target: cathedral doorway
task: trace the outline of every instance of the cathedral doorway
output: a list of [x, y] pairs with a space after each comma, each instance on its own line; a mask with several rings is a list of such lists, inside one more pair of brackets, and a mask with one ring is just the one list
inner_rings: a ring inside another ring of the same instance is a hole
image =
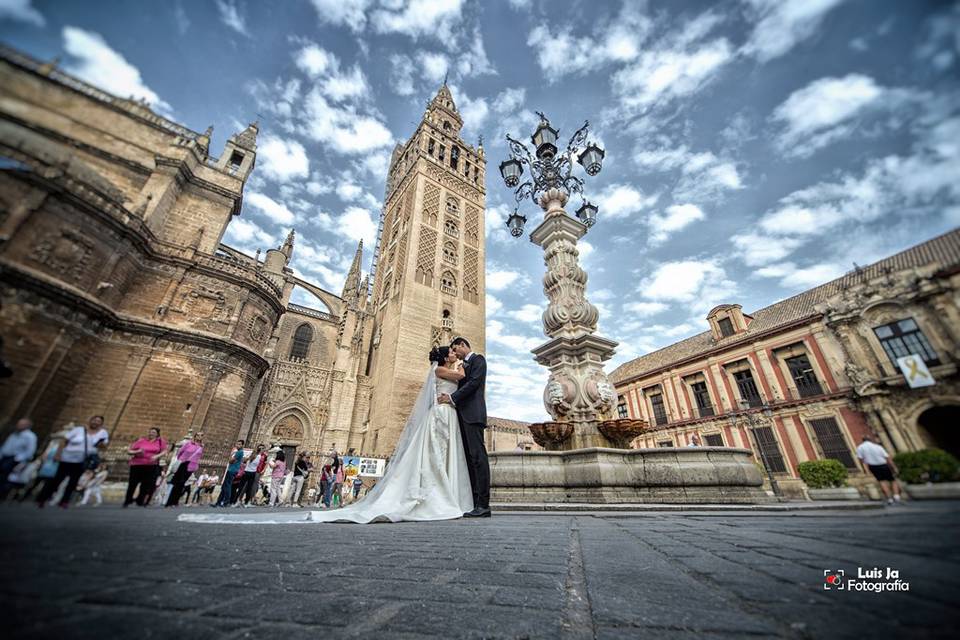
[[930, 408], [923, 412], [918, 419], [918, 425], [927, 435], [927, 439], [931, 446], [945, 450], [955, 456], [960, 458], [960, 405], [944, 405]]

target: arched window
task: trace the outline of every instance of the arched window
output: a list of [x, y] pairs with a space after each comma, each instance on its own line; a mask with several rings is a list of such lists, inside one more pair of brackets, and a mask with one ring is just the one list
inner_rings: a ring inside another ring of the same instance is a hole
[[459, 154], [459, 149], [456, 145], [451, 147], [450, 162], [450, 167], [455, 170], [459, 169], [458, 168]]
[[459, 215], [459, 203], [457, 199], [450, 197], [448, 197], [446, 201], [446, 209], [447, 213], [454, 215]]
[[449, 131], [451, 128], [450, 122], [446, 120], [443, 123], [443, 127], [444, 131]]
[[446, 293], [456, 295], [457, 291], [457, 286], [456, 279], [452, 272], [446, 270], [441, 277], [441, 290]]
[[444, 229], [446, 233], [454, 237], [458, 237], [459, 233], [458, 228], [456, 221], [450, 219], [446, 219], [445, 222]]
[[457, 264], [457, 248], [453, 242], [445, 242], [443, 249], [443, 260], [448, 263], [455, 265]]
[[292, 360], [305, 360], [308, 356], [313, 337], [313, 329], [309, 324], [305, 323], [299, 326], [295, 331], [289, 357]]

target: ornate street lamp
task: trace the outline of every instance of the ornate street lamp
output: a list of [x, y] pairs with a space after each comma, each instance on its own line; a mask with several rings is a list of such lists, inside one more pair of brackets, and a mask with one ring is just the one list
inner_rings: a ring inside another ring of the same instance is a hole
[[[760, 445], [759, 438], [757, 437], [756, 430], [760, 425], [760, 421], [754, 412], [749, 411], [749, 402], [745, 400], [740, 400], [741, 411], [737, 412], [732, 412], [728, 417], [731, 427], [736, 427], [741, 418], [749, 424], [748, 430], [753, 437], [754, 445], [759, 453], [768, 481], [775, 496], [782, 497], [780, 489], [770, 470], [770, 464], [767, 458], [764, 448]], [[767, 403], [762, 404], [762, 412], [768, 423], [772, 421], [773, 412], [771, 408]]]
[[526, 217], [519, 214], [518, 210], [515, 210], [509, 217], [506, 223], [513, 237], [519, 237], [523, 234], [524, 226], [527, 220]]
[[[596, 143], [587, 141], [589, 123], [587, 122], [571, 137], [565, 150], [558, 153], [558, 140], [559, 130], [552, 127], [548, 118], [542, 112], [536, 112], [541, 119], [531, 139], [535, 149], [533, 153], [521, 142], [507, 135], [511, 157], [500, 164], [500, 172], [508, 188], [515, 189], [515, 198], [518, 203], [529, 197], [538, 205], [541, 195], [551, 189], [558, 189], [566, 194], [583, 193], [583, 180], [571, 173], [575, 163], [581, 164], [589, 177], [600, 173], [605, 153]], [[596, 221], [598, 209], [595, 205], [586, 202], [577, 212], [578, 217], [585, 226], [592, 226]], [[530, 169], [530, 178], [521, 184], [520, 181], [525, 165]], [[512, 232], [516, 227], [508, 222]]]
[[583, 224], [589, 228], [595, 224], [598, 211], [598, 207], [587, 201], [586, 200], [576, 212], [577, 217]]

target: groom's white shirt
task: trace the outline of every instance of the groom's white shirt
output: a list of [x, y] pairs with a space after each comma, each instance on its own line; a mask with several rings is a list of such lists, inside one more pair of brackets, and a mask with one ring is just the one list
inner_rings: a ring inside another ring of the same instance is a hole
[[[464, 363], [467, 363], [469, 360], [474, 354], [474, 352], [470, 351], [464, 358]], [[456, 405], [451, 396], [450, 401], [451, 406], [456, 407]]]

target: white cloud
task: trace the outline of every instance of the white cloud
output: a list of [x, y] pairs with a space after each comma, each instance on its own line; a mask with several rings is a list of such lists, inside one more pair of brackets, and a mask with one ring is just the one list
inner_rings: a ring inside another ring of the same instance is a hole
[[530, 354], [517, 351], [490, 338], [490, 327], [487, 334], [488, 352], [487, 402], [489, 415], [533, 422], [541, 422], [549, 419], [543, 406], [542, 396], [549, 372], [533, 362]]
[[417, 55], [421, 71], [427, 80], [435, 84], [441, 82], [445, 77], [449, 69], [449, 60], [446, 55], [437, 52], [419, 51]]
[[488, 344], [495, 343], [505, 346], [516, 352], [528, 352], [541, 344], [545, 340], [542, 338], [520, 335], [515, 333], [510, 333], [501, 320], [488, 320], [486, 328], [486, 339]]
[[642, 52], [637, 62], [617, 72], [613, 78], [613, 85], [624, 106], [645, 108], [655, 105], [663, 106], [675, 99], [693, 94], [714, 78], [719, 70], [734, 58], [734, 52], [726, 38], [719, 38], [694, 49], [678, 48], [647, 49]]
[[374, 0], [310, 0], [316, 10], [321, 23], [347, 27], [355, 33], [362, 31], [367, 22], [366, 11]]
[[339, 61], [334, 54], [314, 43], [310, 43], [300, 49], [295, 53], [294, 57], [295, 65], [311, 77], [317, 77], [325, 75], [338, 69], [339, 65]]
[[363, 189], [361, 186], [349, 181], [344, 180], [337, 183], [336, 192], [340, 199], [348, 202], [357, 200], [363, 193]]
[[537, 325], [541, 320], [543, 309], [541, 306], [533, 304], [524, 304], [518, 309], [507, 312], [508, 316], [521, 322]]
[[390, 80], [391, 87], [396, 94], [403, 96], [411, 95], [415, 92], [413, 76], [414, 78], [415, 68], [413, 62], [410, 57], [402, 54], [392, 54], [389, 59], [391, 67]]
[[32, 6], [31, 0], [2, 0], [0, 3], [0, 19], [10, 19], [31, 24], [38, 27], [43, 27], [45, 24], [44, 16]]
[[336, 233], [356, 242], [362, 240], [366, 246], [373, 247], [376, 239], [377, 223], [379, 215], [361, 207], [351, 206], [339, 217], [334, 229]]
[[236, 3], [231, 0], [216, 0], [216, 4], [221, 20], [225, 25], [244, 36], [250, 37], [245, 18], [240, 12]]
[[652, 21], [626, 2], [623, 11], [611, 22], [598, 23], [591, 33], [578, 37], [573, 35], [574, 25], [561, 26], [555, 33], [547, 26], [541, 25], [534, 28], [528, 35], [527, 44], [537, 52], [537, 61], [549, 82], [555, 82], [568, 74], [579, 74], [595, 70], [612, 63], [622, 63], [636, 58], [644, 41], [651, 30]]
[[132, 65], [120, 54], [111, 48], [99, 34], [67, 25], [63, 30], [64, 50], [74, 59], [65, 65], [67, 71], [86, 81], [122, 98], [142, 99], [162, 112], [169, 112], [172, 108], [142, 81], [140, 71]]
[[265, 136], [258, 144], [257, 157], [264, 162], [260, 165], [266, 177], [280, 183], [285, 183], [297, 178], [307, 178], [309, 174], [309, 162], [303, 145], [294, 140], [287, 140], [274, 136]]
[[488, 57], [485, 48], [481, 32], [479, 27], [475, 27], [472, 34], [469, 47], [456, 61], [456, 70], [461, 78], [473, 77], [485, 75], [496, 75], [497, 71], [493, 66]]
[[378, 33], [399, 33], [407, 35], [415, 39], [421, 36], [430, 36], [442, 40], [450, 38], [454, 28], [461, 22], [462, 0], [406, 0], [406, 2], [394, 2], [384, 3], [382, 8], [372, 12], [370, 18], [371, 24]]
[[642, 169], [659, 172], [679, 171], [680, 177], [673, 189], [674, 199], [702, 201], [716, 199], [726, 191], [743, 189], [743, 182], [737, 167], [732, 161], [720, 158], [710, 151], [693, 152], [684, 145], [674, 147], [664, 146], [637, 150], [633, 156], [634, 162]]
[[493, 291], [501, 291], [506, 289], [512, 285], [519, 283], [525, 283], [527, 280], [527, 276], [519, 272], [505, 269], [494, 268], [486, 271], [486, 289]]
[[329, 103], [319, 88], [314, 87], [307, 97], [305, 104], [306, 134], [316, 141], [343, 154], [359, 154], [389, 146], [394, 142], [393, 135], [378, 118], [360, 113], [350, 105], [339, 107]]
[[483, 125], [487, 118], [490, 112], [489, 106], [486, 100], [482, 98], [471, 98], [463, 91], [457, 90], [457, 100], [459, 112], [464, 122], [464, 132], [479, 133], [483, 131]]
[[704, 312], [733, 293], [736, 288], [734, 283], [728, 279], [726, 272], [716, 259], [688, 259], [662, 263], [646, 278], [642, 280], [637, 290], [647, 301], [662, 302], [679, 302], [694, 303], [691, 307], [691, 313]]
[[765, 267], [756, 271], [759, 276], [779, 279], [779, 284], [787, 289], [804, 290], [823, 284], [844, 274], [846, 269], [836, 263], [819, 263], [801, 268], [791, 262], [786, 262]]
[[785, 54], [799, 42], [812, 36], [827, 13], [842, 2], [842, 0], [747, 0], [752, 16], [756, 20], [752, 33], [743, 48], [744, 52], [757, 58], [763, 63]]
[[485, 293], [485, 304], [486, 316], [488, 319], [497, 316], [502, 310], [503, 306], [499, 299], [489, 293]]
[[335, 102], [340, 102], [346, 99], [354, 99], [366, 97], [371, 91], [365, 75], [358, 66], [354, 66], [349, 71], [332, 73], [322, 83], [323, 90], [327, 96]]
[[649, 317], [665, 311], [669, 308], [667, 304], [660, 302], [631, 302], [623, 305], [624, 312], [639, 317]]
[[596, 201], [599, 211], [598, 215], [601, 215], [608, 219], [618, 219], [627, 218], [653, 206], [659, 198], [659, 194], [646, 195], [631, 185], [615, 183], [606, 186], [603, 191], [599, 192], [596, 197]]
[[779, 148], [790, 155], [803, 157], [839, 138], [849, 133], [852, 127], [845, 125], [881, 102], [886, 92], [867, 76], [853, 73], [841, 78], [829, 77], [819, 79], [794, 92], [773, 111], [772, 119], [781, 122], [784, 128], [778, 143]]
[[691, 204], [682, 204], [668, 206], [664, 214], [656, 213], [650, 216], [649, 222], [651, 229], [650, 241], [655, 244], [662, 243], [670, 236], [686, 227], [694, 222], [705, 219], [705, 214], [698, 206]]
[[259, 211], [276, 224], [285, 225], [290, 225], [295, 222], [296, 216], [282, 203], [276, 201], [264, 194], [249, 190], [244, 199], [245, 202]]
[[755, 266], [766, 265], [781, 260], [799, 247], [803, 243], [798, 239], [787, 237], [770, 236], [754, 233], [745, 233], [732, 236], [731, 240], [740, 253], [740, 257], [747, 266]]
[[257, 249], [266, 249], [271, 248], [279, 241], [276, 237], [264, 230], [258, 225], [252, 221], [237, 217], [231, 220], [226, 229], [225, 238], [226, 243], [232, 246], [253, 252]]

